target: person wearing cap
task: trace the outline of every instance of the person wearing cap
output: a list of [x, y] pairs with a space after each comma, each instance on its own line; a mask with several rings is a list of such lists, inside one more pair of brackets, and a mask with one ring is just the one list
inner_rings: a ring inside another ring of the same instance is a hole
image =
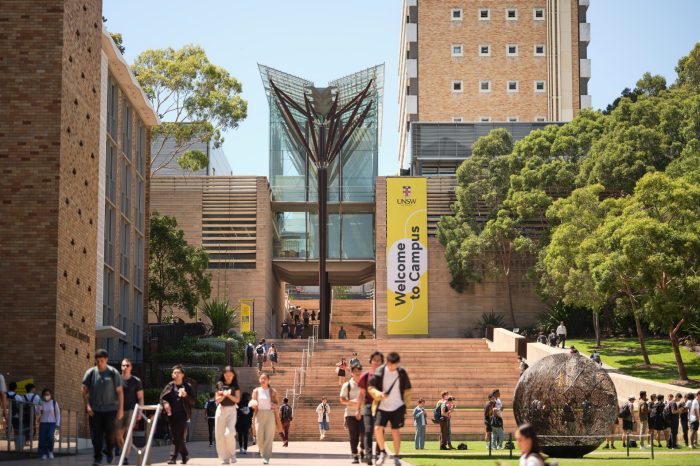
[[113, 367], [108, 365], [108, 352], [103, 349], [98, 349], [95, 353], [95, 359], [96, 365], [86, 371], [83, 378], [81, 387], [84, 404], [89, 417], [89, 422], [93, 446], [94, 459], [93, 466], [100, 466], [102, 459], [104, 446], [107, 453], [107, 462], [111, 463], [113, 458], [116, 422], [122, 419], [124, 415], [124, 398], [121, 374]]
[[650, 409], [649, 404], [647, 398], [647, 394], [645, 390], [640, 391], [639, 400], [637, 404], [638, 409], [639, 427], [640, 449], [645, 449], [645, 440], [649, 433], [649, 415]]
[[628, 441], [631, 433], [634, 427], [634, 402], [637, 398], [633, 395], [630, 395], [627, 402], [623, 405], [620, 411], [621, 416], [623, 425], [622, 426], [623, 432], [622, 437], [623, 447], [626, 447]]

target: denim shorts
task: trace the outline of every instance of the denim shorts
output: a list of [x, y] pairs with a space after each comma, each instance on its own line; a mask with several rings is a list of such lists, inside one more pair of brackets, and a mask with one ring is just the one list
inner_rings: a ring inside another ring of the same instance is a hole
[[328, 421], [321, 421], [323, 422], [319, 422], [320, 431], [321, 430], [328, 431], [330, 430], [329, 423]]

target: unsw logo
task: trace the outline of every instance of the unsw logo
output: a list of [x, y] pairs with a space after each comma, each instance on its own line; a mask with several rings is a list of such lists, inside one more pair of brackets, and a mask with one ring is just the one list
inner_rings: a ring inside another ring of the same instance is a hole
[[416, 204], [416, 199], [410, 198], [412, 191], [412, 190], [411, 186], [403, 186], [402, 189], [403, 199], [396, 199], [396, 203], [400, 205], [411, 205]]

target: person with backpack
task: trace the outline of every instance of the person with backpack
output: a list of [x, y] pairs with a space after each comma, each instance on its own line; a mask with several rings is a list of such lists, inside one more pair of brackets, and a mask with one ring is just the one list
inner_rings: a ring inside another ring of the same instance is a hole
[[297, 339], [303, 339], [304, 328], [302, 323], [301, 322], [297, 320], [296, 322], [295, 329], [295, 334]]
[[503, 448], [503, 442], [504, 434], [502, 414], [501, 410], [495, 407], [492, 411], [491, 423], [492, 431], [491, 450], [499, 450]]
[[544, 466], [546, 464], [542, 455], [540, 444], [535, 430], [533, 426], [529, 424], [525, 424], [520, 426], [516, 432], [516, 441], [521, 452], [522, 453], [519, 462], [519, 466]]
[[639, 422], [639, 427], [640, 449], [645, 449], [645, 439], [649, 432], [649, 403], [647, 399], [646, 391], [640, 391], [639, 399], [637, 403], [637, 407]]
[[329, 414], [330, 416], [330, 407], [327, 402], [327, 398], [323, 397], [320, 404], [316, 408], [317, 417], [319, 428], [320, 440], [324, 440], [327, 431], [329, 431], [330, 427], [329, 423], [330, 421]]
[[24, 396], [24, 400], [29, 406], [25, 407], [25, 413], [24, 411], [26, 429], [30, 431], [26, 439], [30, 442], [34, 439], [38, 437], [39, 417], [40, 417], [41, 397], [36, 392], [36, 387], [33, 383], [29, 383], [25, 385], [26, 394]]
[[47, 388], [42, 390], [40, 409], [41, 415], [39, 429], [39, 440], [38, 453], [42, 460], [50, 459], [54, 459], [54, 437], [55, 429], [60, 426], [61, 418], [60, 408], [55, 400], [53, 400], [51, 391]]
[[375, 414], [375, 434], [380, 451], [380, 455], [377, 461], [377, 465], [382, 465], [388, 457], [385, 447], [384, 429], [390, 422], [394, 449], [394, 466], [400, 466], [400, 429], [404, 426], [406, 407], [410, 404], [411, 390], [411, 383], [406, 370], [400, 366], [400, 355], [396, 352], [390, 352], [387, 356], [387, 362], [375, 370], [373, 375], [368, 384], [368, 390], [374, 401], [372, 407]]
[[443, 391], [441, 399], [437, 404], [434, 413], [434, 419], [440, 424], [440, 434], [439, 438], [441, 450], [447, 450], [454, 449], [451, 444], [450, 439], [450, 434], [449, 430], [452, 411], [451, 407], [453, 398], [449, 396], [449, 392]]
[[217, 408], [217, 404], [215, 398], [215, 393], [210, 391], [209, 397], [204, 406], [205, 413], [207, 417], [209, 446], [211, 448], [214, 444], [215, 418]]
[[290, 330], [289, 325], [286, 319], [282, 322], [281, 327], [281, 337], [282, 339], [286, 339], [290, 338], [289, 331]]
[[247, 364], [248, 367], [253, 367], [253, 360], [255, 353], [255, 346], [250, 342], [248, 342], [245, 348], [245, 352], [246, 356]]
[[265, 359], [265, 353], [266, 351], [265, 347], [264, 342], [262, 339], [256, 347], [255, 346], [255, 350], [258, 372], [259, 374], [262, 373], [263, 363]]
[[[373, 399], [368, 390], [369, 382], [375, 371], [378, 368], [384, 363], [384, 357], [381, 352], [375, 351], [370, 355], [369, 360], [370, 368], [367, 372], [363, 373], [358, 383], [359, 388], [355, 415], [362, 415], [364, 433], [365, 457], [365, 464], [372, 465], [372, 449], [375, 419], [374, 414], [372, 409]], [[378, 455], [378, 446], [375, 450]]]
[[593, 350], [590, 356], [590, 359], [600, 366], [602, 366], [602, 361], [599, 354], [596, 350]]
[[15, 451], [22, 452], [29, 432], [29, 422], [30, 418], [25, 419], [25, 411], [29, 414], [30, 406], [26, 404], [24, 397], [16, 392], [17, 388], [17, 383], [13, 381], [9, 384], [7, 393], [8, 403], [9, 401], [10, 423], [14, 439]]
[[413, 415], [414, 425], [416, 429], [414, 444], [415, 450], [421, 450], [425, 449], [426, 428], [427, 424], [426, 419], [427, 419], [426, 412], [424, 408], [425, 400], [421, 397], [418, 401], [416, 406], [413, 411]]
[[217, 455], [223, 464], [236, 463], [236, 438], [237, 404], [240, 399], [240, 390], [237, 375], [232, 366], [225, 366], [216, 385], [217, 390], [215, 394], [216, 403], [218, 404], [215, 415], [215, 427]]
[[629, 438], [634, 426], [634, 402], [636, 398], [632, 395], [628, 397], [628, 401], [622, 405], [619, 411], [618, 418], [622, 419], [622, 428], [623, 432], [622, 437], [622, 443], [625, 448]]
[[293, 420], [293, 412], [292, 408], [289, 404], [289, 399], [285, 397], [282, 404], [279, 409], [280, 413], [280, 418], [282, 425], [283, 430], [282, 434], [283, 442], [283, 447], [288, 447], [289, 437], [289, 431], [291, 423]]
[[244, 392], [241, 396], [241, 400], [238, 407], [236, 426], [236, 435], [239, 446], [239, 453], [243, 455], [247, 454], [248, 442], [252, 425], [253, 415], [253, 410], [248, 405], [251, 399], [249, 392]]
[[116, 421], [120, 421], [124, 415], [124, 395], [121, 374], [113, 367], [108, 365], [108, 352], [103, 349], [98, 349], [95, 353], [95, 359], [96, 365], [86, 371], [83, 377], [81, 390], [85, 408], [88, 414], [93, 446], [94, 459], [93, 466], [100, 466], [103, 455], [103, 445], [106, 445], [107, 462], [111, 463], [113, 457], [115, 438]]
[[352, 356], [349, 360], [348, 364], [351, 368], [353, 365], [357, 365], [361, 366], [361, 365], [360, 361], [356, 352], [354, 352], [353, 351]]
[[344, 413], [344, 420], [348, 433], [353, 464], [359, 464], [361, 459], [364, 455], [363, 425], [361, 416], [356, 415], [358, 394], [360, 389], [358, 383], [362, 375], [362, 367], [358, 360], [357, 363], [350, 365], [350, 373], [351, 377], [341, 388], [339, 398], [341, 404], [345, 406]]
[[680, 411], [678, 404], [683, 396], [679, 393], [675, 395], [669, 393], [667, 402], [664, 411], [664, 418], [671, 431], [668, 436], [667, 448], [672, 449], [679, 449], [677, 441], [679, 423]]
[[558, 346], [557, 345], [557, 336], [554, 330], [552, 330], [548, 336], [548, 338], [549, 346], [554, 347]]
[[522, 375], [529, 367], [529, 366], [526, 361], [521, 357], [523, 356], [518, 356], [519, 366], [520, 373], [521, 377]]
[[[656, 400], [650, 408], [650, 418], [654, 420], [654, 429], [656, 433], [657, 442], [657, 446], [661, 447], [662, 438], [665, 440], [667, 427], [663, 414], [665, 406], [664, 397], [661, 393], [655, 396]], [[652, 402], [654, 398], [654, 395], [652, 395]]]

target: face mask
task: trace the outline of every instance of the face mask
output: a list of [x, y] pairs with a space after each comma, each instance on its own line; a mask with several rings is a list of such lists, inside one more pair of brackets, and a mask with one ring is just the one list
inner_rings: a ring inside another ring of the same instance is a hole
[[47, 396], [44, 396], [45, 401], [49, 401], [51, 400], [51, 396], [49, 395], [45, 395]]

